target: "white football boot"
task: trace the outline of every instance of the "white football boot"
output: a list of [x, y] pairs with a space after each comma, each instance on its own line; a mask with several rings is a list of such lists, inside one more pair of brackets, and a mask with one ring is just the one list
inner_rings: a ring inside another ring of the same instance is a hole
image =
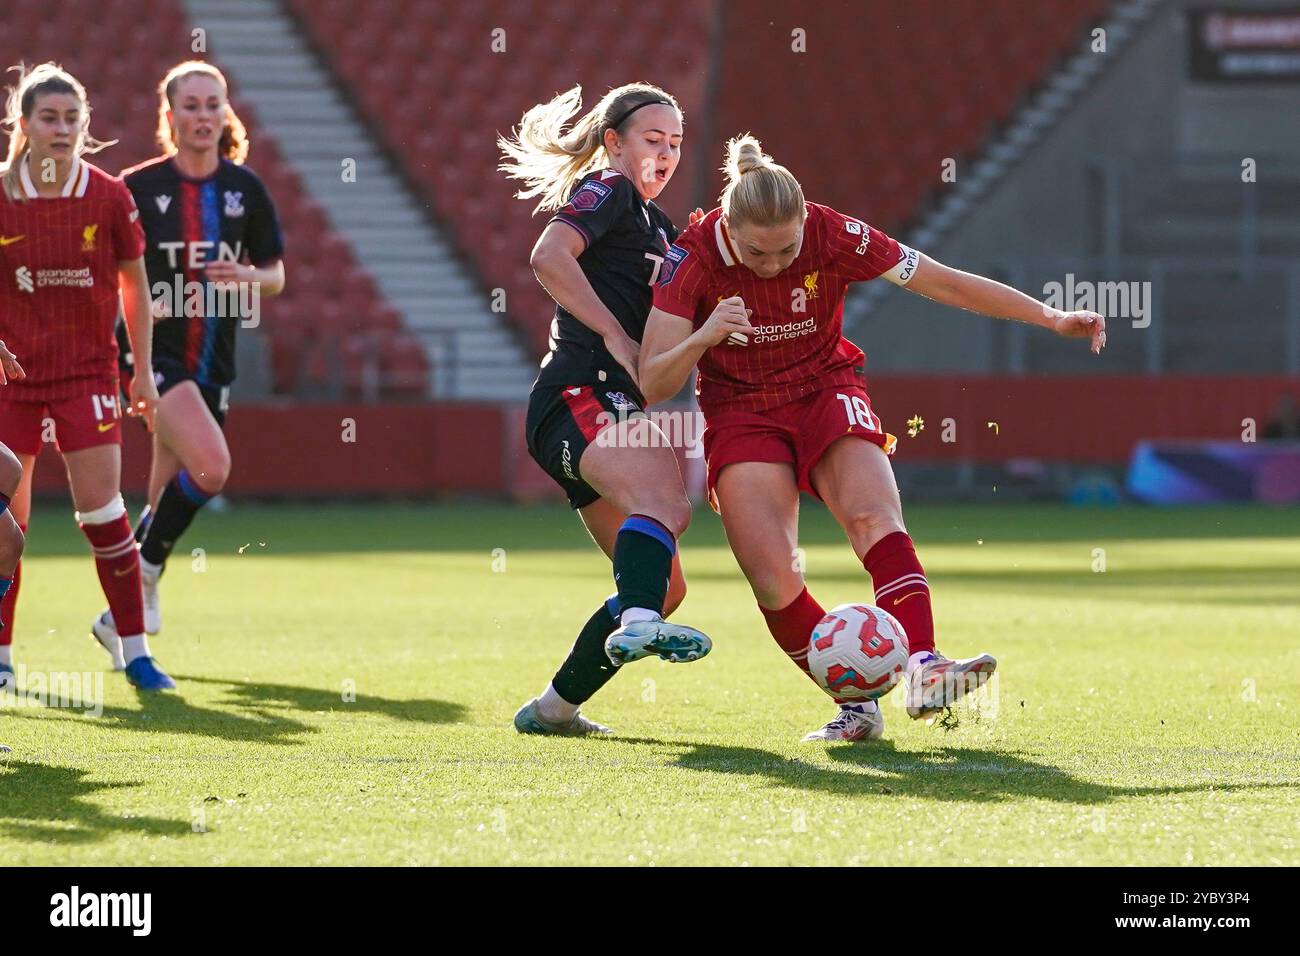
[[125, 670], [125, 662], [122, 643], [114, 623], [111, 611], [106, 609], [96, 618], [91, 627], [91, 636], [112, 658], [113, 670], [120, 671]]
[[984, 685], [996, 670], [997, 660], [990, 655], [984, 654], [968, 659], [951, 660], [933, 652], [929, 658], [923, 660], [907, 674], [906, 707], [909, 717], [916, 719], [929, 719], [966, 695]]
[[713, 646], [709, 637], [696, 629], [660, 618], [632, 622], [613, 631], [606, 639], [605, 650], [610, 661], [617, 666], [653, 655], [671, 663], [695, 661], [707, 655]]
[[568, 721], [553, 722], [542, 717], [538, 707], [538, 700], [534, 698], [521, 707], [514, 717], [514, 726], [520, 734], [533, 734], [571, 736], [586, 736], [614, 733], [611, 729], [588, 719], [578, 712]]
[[884, 731], [884, 718], [877, 701], [872, 700], [854, 704], [841, 704], [839, 713], [823, 727], [806, 735], [802, 741], [855, 741], [880, 739]]

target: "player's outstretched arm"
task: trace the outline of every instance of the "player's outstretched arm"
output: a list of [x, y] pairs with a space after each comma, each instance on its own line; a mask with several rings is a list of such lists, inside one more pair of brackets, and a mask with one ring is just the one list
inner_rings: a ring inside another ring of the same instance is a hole
[[1093, 354], [1099, 354], [1106, 342], [1104, 317], [1097, 313], [1087, 311], [1065, 312], [1053, 308], [1000, 282], [946, 266], [922, 254], [915, 273], [904, 288], [936, 301], [996, 318], [1014, 319], [1049, 329], [1063, 336], [1089, 338]]
[[751, 310], [746, 310], [742, 298], [735, 296], [720, 301], [709, 318], [699, 329], [692, 332], [693, 321], [654, 307], [647, 320], [640, 357], [640, 386], [648, 404], [655, 404], [669, 399], [680, 390], [701, 356], [710, 348], [732, 337], [735, 345], [745, 345], [754, 330], [748, 320]]

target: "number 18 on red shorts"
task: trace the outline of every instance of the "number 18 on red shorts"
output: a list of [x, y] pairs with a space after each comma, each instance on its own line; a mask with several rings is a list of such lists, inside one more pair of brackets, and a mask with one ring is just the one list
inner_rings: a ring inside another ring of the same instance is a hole
[[866, 391], [859, 386], [828, 388], [784, 405], [760, 411], [725, 411], [709, 417], [703, 437], [704, 451], [708, 468], [708, 490], [710, 501], [715, 503], [714, 490], [718, 474], [728, 465], [744, 462], [789, 463], [794, 470], [799, 490], [819, 497], [809, 481], [812, 470], [833, 442], [846, 436], [873, 442], [891, 456], [896, 448], [896, 437], [884, 431], [879, 418], [872, 410]]

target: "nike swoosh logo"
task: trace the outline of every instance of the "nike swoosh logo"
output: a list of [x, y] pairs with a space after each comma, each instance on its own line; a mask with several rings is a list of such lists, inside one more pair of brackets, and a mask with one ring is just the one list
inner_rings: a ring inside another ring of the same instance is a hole
[[25, 238], [25, 234], [24, 236], [8, 237], [0, 236], [0, 248], [18, 242]]
[[114, 422], [104, 423], [100, 423], [97, 425], [98, 431], [102, 433], [107, 431], [114, 427], [117, 423], [115, 420]]
[[128, 575], [132, 573], [136, 570], [133, 566], [132, 568], [120, 569], [114, 569], [115, 576], [124, 576]]
[[892, 606], [896, 606], [910, 597], [927, 593], [920, 591], [912, 592], [900, 598], [895, 599]]

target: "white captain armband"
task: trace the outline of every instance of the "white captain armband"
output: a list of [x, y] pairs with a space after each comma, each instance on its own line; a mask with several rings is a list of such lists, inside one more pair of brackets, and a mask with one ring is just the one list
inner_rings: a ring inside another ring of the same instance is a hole
[[898, 243], [902, 257], [896, 265], [887, 271], [881, 274], [881, 278], [899, 286], [906, 286], [914, 275], [918, 265], [920, 253], [902, 243]]

